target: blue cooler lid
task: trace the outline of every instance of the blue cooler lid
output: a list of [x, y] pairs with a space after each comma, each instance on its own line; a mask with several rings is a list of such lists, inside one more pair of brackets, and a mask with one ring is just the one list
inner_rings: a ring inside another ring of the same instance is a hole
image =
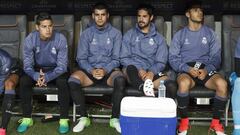
[[173, 99], [169, 98], [163, 98], [145, 97], [124, 97], [121, 102], [121, 114], [122, 116], [133, 117], [160, 118], [169, 118], [176, 117], [176, 111], [177, 107], [175, 102]]

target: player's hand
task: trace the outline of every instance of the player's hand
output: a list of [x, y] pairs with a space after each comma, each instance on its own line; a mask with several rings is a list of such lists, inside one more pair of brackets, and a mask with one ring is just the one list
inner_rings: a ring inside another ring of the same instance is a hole
[[144, 81], [148, 79], [153, 80], [154, 76], [154, 73], [150, 71], [146, 73], [146, 78], [145, 76]]
[[199, 74], [199, 70], [191, 67], [190, 68], [188, 72], [191, 76], [195, 78], [199, 76], [200, 72]]
[[44, 87], [48, 85], [47, 84], [45, 80], [45, 72], [44, 74], [41, 68], [39, 73], [40, 75], [37, 81], [36, 86], [40, 87]]
[[147, 74], [148, 73], [144, 70], [142, 69], [141, 68], [138, 72], [139, 75], [142, 80], [145, 80], [145, 78]]
[[104, 69], [100, 68], [101, 69], [98, 69], [97, 73], [98, 71], [98, 77], [102, 77], [102, 78], [106, 75], [106, 71]]
[[101, 69], [93, 69], [92, 72], [92, 74], [95, 79], [99, 80], [103, 78], [105, 74], [105, 70]]
[[208, 74], [206, 69], [199, 69], [199, 74], [198, 79], [202, 80], [205, 79], [205, 78], [207, 75]]
[[96, 78], [98, 74], [97, 73], [97, 69], [93, 69], [91, 72], [92, 76], [97, 79], [98, 78]]

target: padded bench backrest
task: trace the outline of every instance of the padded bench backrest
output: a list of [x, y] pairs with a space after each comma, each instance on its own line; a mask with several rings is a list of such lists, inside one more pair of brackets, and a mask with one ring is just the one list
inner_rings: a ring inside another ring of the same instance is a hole
[[14, 58], [18, 60], [22, 60], [22, 50], [24, 42], [26, 35], [27, 22], [26, 17], [25, 15], [0, 15], [0, 48], [6, 51]]
[[[187, 23], [187, 17], [184, 15], [175, 15], [173, 16], [172, 17], [172, 36], [179, 30], [187, 25], [188, 21]], [[215, 29], [215, 23], [214, 16], [212, 15], [205, 15], [204, 18], [204, 24], [213, 29], [214, 31]]]
[[[123, 34], [125, 33], [132, 28], [135, 27], [137, 21], [137, 17], [135, 16], [124, 16], [123, 19]], [[153, 21], [156, 26], [157, 29], [159, 33], [163, 35], [165, 38], [164, 31], [166, 30], [164, 26], [164, 18], [161, 16], [157, 16], [153, 19], [155, 20]]]
[[54, 29], [60, 32], [66, 37], [68, 44], [68, 56], [69, 60], [68, 64], [70, 69], [72, 68], [73, 64], [72, 65], [73, 61], [73, 53], [74, 55], [73, 50], [74, 52], [73, 48], [74, 44], [73, 46], [74, 30], [74, 16], [72, 15], [52, 15], [52, 18], [54, 22]]
[[222, 23], [223, 37], [222, 35], [223, 41], [223, 53], [224, 57], [228, 60], [223, 62], [223, 66], [228, 76], [233, 70], [234, 72], [234, 63], [235, 47], [237, 43], [238, 39], [239, 37], [240, 39], [240, 15], [224, 15], [222, 19]]

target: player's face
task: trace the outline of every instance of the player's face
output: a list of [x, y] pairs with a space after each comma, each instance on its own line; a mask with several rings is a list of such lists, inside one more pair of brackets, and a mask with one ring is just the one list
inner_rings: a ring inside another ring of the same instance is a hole
[[51, 20], [42, 20], [44, 21], [40, 21], [40, 25], [36, 25], [36, 29], [38, 30], [40, 34], [40, 38], [43, 40], [47, 40], [47, 39], [51, 38], [53, 31], [53, 24]]
[[140, 29], [141, 29], [145, 28], [149, 26], [151, 21], [152, 21], [153, 17], [154, 16], [150, 16], [146, 10], [141, 9], [141, 10], [138, 11], [137, 20], [138, 25]]
[[109, 15], [105, 9], [100, 9], [102, 10], [96, 9], [95, 9], [93, 14], [92, 12], [92, 17], [98, 27], [104, 27], [108, 20], [109, 16]]
[[191, 21], [197, 23], [202, 23], [203, 19], [203, 10], [200, 8], [193, 8], [189, 10], [186, 14], [186, 15], [190, 20]]

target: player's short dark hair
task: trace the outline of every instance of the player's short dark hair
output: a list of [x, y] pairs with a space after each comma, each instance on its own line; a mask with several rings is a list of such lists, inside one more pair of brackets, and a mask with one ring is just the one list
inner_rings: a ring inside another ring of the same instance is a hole
[[108, 5], [102, 2], [99, 2], [95, 4], [92, 8], [92, 12], [93, 14], [95, 9], [101, 10], [104, 10], [105, 9], [107, 13], [109, 13], [109, 9]]
[[53, 21], [51, 15], [49, 13], [45, 12], [41, 12], [37, 15], [36, 20], [36, 24], [39, 25], [40, 25], [40, 22], [45, 20], [49, 20]]
[[150, 16], [152, 16], [154, 12], [154, 7], [152, 5], [148, 4], [147, 4], [143, 3], [145, 4], [140, 4], [137, 8], [137, 14], [139, 10], [143, 10], [147, 11]]
[[192, 0], [188, 1], [185, 8], [185, 12], [187, 12], [191, 9], [195, 8], [199, 8], [203, 10], [202, 3], [201, 1], [197, 0]]

